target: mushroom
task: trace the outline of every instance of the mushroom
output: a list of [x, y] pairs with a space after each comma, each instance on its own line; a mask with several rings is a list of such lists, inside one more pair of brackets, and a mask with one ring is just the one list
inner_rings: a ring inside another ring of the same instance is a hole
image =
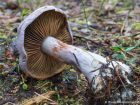
[[[66, 14], [61, 10], [52, 6], [45, 6], [38, 9], [31, 14], [22, 22], [18, 28], [17, 43], [17, 47], [20, 54], [19, 59], [21, 69], [27, 74], [31, 77], [38, 79], [45, 79], [54, 75], [60, 72], [64, 69], [66, 63], [67, 64], [74, 66], [79, 73], [83, 73], [87, 79], [89, 83], [93, 83], [92, 84], [93, 89], [97, 89], [94, 91], [96, 92], [102, 89], [104, 80], [101, 77], [103, 76], [112, 77], [110, 69], [104, 69], [107, 71], [100, 75], [100, 70], [98, 70], [103, 64], [107, 64], [106, 58], [103, 57], [97, 54], [92, 53], [73, 46], [71, 45], [73, 36], [69, 25], [68, 26], [67, 18]], [[119, 69], [121, 69], [121, 72], [124, 76], [127, 72], [128, 74], [132, 71], [131, 70], [127, 65], [120, 63], [122, 62], [117, 62], [113, 61], [113, 67], [110, 63], [109, 67], [111, 68], [115, 67]], [[124, 78], [126, 79], [127, 83], [131, 83], [130, 82], [126, 75]], [[94, 82], [93, 81], [93, 77], [94, 79], [95, 77]]]
[[39, 79], [45, 79], [54, 75], [60, 72], [64, 69], [66, 64], [43, 52], [42, 51], [41, 47], [42, 43], [46, 37], [51, 36], [60, 40], [68, 44], [72, 44], [72, 33], [67, 23], [66, 15], [63, 11], [52, 6], [46, 6], [41, 8], [40, 8], [35, 11], [31, 14], [22, 22], [18, 28], [17, 37], [17, 48], [20, 54], [19, 60], [21, 69], [27, 74], [31, 77]]

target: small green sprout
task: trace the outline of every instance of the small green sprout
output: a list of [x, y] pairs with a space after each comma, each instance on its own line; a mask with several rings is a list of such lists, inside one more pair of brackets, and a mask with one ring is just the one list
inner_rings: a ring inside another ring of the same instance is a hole
[[55, 89], [55, 90], [57, 94], [58, 100], [57, 101], [57, 105], [59, 105], [59, 99], [60, 97], [56, 86]]
[[27, 15], [30, 11], [31, 10], [27, 10], [25, 8], [22, 12], [21, 23], [23, 20], [23, 16]]
[[113, 54], [112, 57], [115, 58], [124, 59], [124, 57], [120, 54]]
[[81, 0], [83, 6], [85, 17], [88, 30], [89, 28], [89, 27], [86, 14], [85, 5], [83, 0]]
[[78, 30], [78, 28], [77, 27], [73, 27], [73, 30]]
[[119, 46], [114, 46], [109, 48], [114, 49], [114, 52], [121, 51], [122, 51], [122, 45], [117, 45]]
[[27, 89], [27, 85], [24, 83], [23, 82], [22, 88], [26, 90]]
[[24, 79], [22, 75], [21, 76], [22, 78], [22, 82], [20, 83], [22, 86], [22, 88], [26, 90], [28, 87], [25, 83], [27, 80]]

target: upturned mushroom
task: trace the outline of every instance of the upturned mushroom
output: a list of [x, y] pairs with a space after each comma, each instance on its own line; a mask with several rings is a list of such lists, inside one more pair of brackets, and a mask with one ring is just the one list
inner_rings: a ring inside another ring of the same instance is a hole
[[[31, 77], [38, 79], [45, 79], [54, 75], [60, 72], [64, 69], [66, 63], [67, 64], [74, 66], [79, 73], [83, 73], [87, 79], [89, 83], [92, 83], [92, 86], [95, 91], [96, 92], [102, 89], [104, 81], [105, 80], [100, 77], [104, 76], [112, 78], [111, 69], [108, 69], [115, 67], [117, 71], [121, 69], [121, 73], [124, 75], [127, 74], [125, 73], [130, 74], [131, 70], [127, 65], [120, 63], [122, 62], [117, 62], [113, 61], [112, 63], [113, 65], [109, 64], [109, 68], [105, 69], [105, 73], [104, 71], [101, 76], [99, 68], [103, 65], [107, 64], [106, 58], [94, 53], [83, 51], [82, 49], [75, 47], [71, 45], [72, 43], [73, 36], [70, 27], [68, 23], [66, 14], [60, 9], [56, 8], [53, 6], [45, 6], [38, 9], [31, 14], [22, 22], [18, 28], [17, 43], [17, 47], [20, 54], [19, 60], [21, 69]], [[126, 75], [124, 77], [128, 84], [130, 82]]]

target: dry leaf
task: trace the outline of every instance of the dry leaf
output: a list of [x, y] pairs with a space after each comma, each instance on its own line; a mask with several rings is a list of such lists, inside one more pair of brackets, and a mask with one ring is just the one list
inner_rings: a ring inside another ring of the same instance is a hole
[[7, 59], [12, 60], [14, 60], [15, 59], [14, 50], [9, 44], [6, 51], [6, 55]]
[[5, 26], [11, 24], [9, 23], [14, 23], [21, 20], [21, 18], [19, 17], [14, 17], [16, 18], [6, 19], [0, 19], [0, 24], [3, 24]]
[[38, 93], [39, 96], [32, 98], [25, 102], [19, 105], [33, 105], [31, 104], [42, 102], [44, 99], [45, 101], [47, 97], [48, 100], [54, 93], [57, 93], [54, 91], [47, 91], [46, 93], [39, 95]]

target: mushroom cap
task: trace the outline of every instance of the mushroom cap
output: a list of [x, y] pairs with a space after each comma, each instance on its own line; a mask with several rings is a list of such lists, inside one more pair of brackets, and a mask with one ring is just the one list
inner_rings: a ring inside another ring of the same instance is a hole
[[42, 52], [40, 47], [43, 41], [47, 36], [51, 36], [64, 42], [68, 44], [72, 44], [72, 42], [73, 36], [69, 25], [68, 24], [67, 16], [62, 10], [57, 8], [53, 6], [45, 6], [36, 10], [31, 14], [19, 25], [17, 33], [17, 48], [19, 52], [20, 53], [19, 58], [20, 67], [22, 70], [27, 76], [42, 80], [52, 76], [60, 72], [64, 69], [66, 64], [52, 57], [47, 54]]

